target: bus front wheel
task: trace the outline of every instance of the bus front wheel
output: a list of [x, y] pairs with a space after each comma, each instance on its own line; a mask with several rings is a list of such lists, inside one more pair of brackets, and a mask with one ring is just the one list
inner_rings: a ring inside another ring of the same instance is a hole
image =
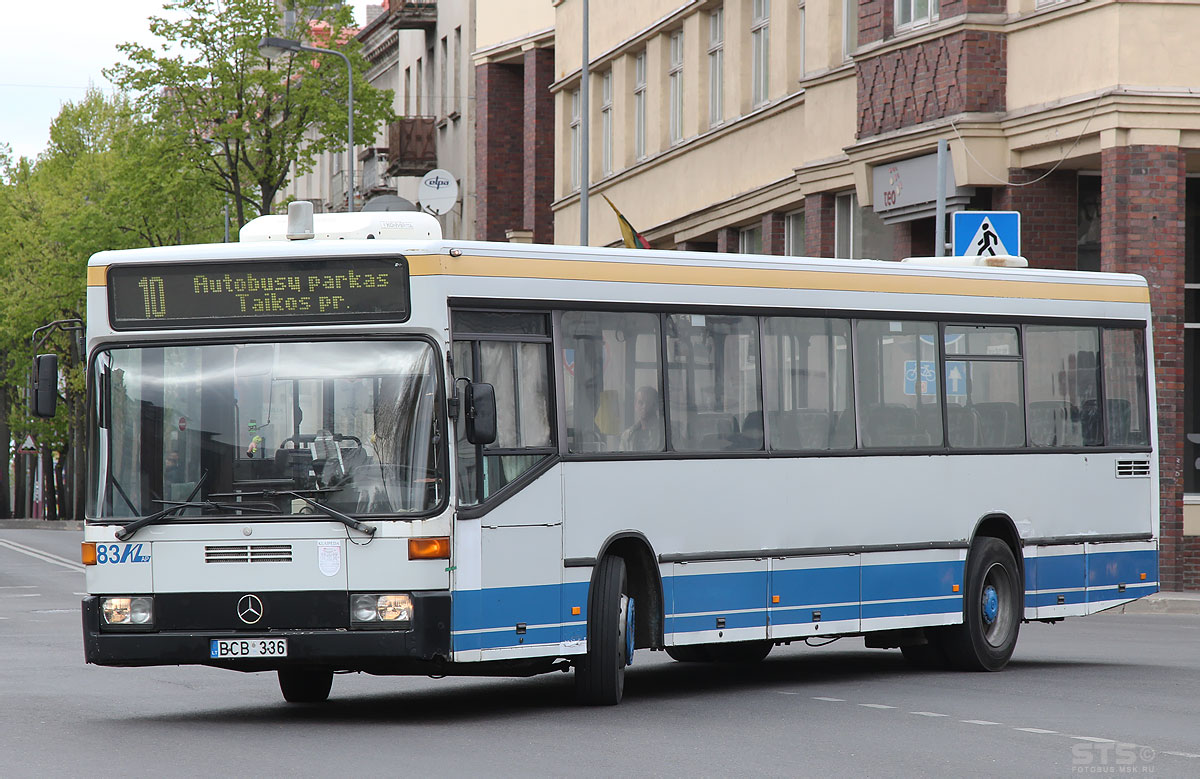
[[333, 672], [329, 671], [309, 669], [280, 669], [278, 673], [279, 685], [284, 698], [288, 703], [320, 703], [326, 701], [330, 693], [333, 677]]
[[575, 694], [581, 703], [593, 705], [614, 705], [620, 702], [623, 696], [625, 669], [631, 660], [632, 640], [632, 600], [629, 595], [625, 560], [615, 556], [606, 556], [601, 561], [595, 574], [592, 591], [589, 596], [589, 611], [587, 625], [587, 651], [575, 667]]
[[1004, 542], [992, 537], [979, 537], [972, 545], [967, 559], [963, 614], [964, 623], [945, 629], [943, 649], [954, 665], [965, 670], [999, 671], [1007, 664], [1015, 648], [1023, 611], [1019, 572], [1013, 552]]

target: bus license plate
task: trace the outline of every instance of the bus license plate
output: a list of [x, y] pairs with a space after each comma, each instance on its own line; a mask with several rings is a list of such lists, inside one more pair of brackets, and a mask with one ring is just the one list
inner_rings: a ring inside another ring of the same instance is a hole
[[210, 645], [210, 659], [278, 657], [287, 657], [287, 640], [283, 638], [245, 638], [243, 639], [212, 639]]

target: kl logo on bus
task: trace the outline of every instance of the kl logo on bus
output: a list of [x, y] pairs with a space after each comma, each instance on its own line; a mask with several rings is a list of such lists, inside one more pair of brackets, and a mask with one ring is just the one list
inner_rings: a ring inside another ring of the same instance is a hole
[[97, 555], [96, 560], [97, 564], [145, 563], [151, 560], [150, 554], [142, 554], [143, 543], [137, 544], [97, 544]]

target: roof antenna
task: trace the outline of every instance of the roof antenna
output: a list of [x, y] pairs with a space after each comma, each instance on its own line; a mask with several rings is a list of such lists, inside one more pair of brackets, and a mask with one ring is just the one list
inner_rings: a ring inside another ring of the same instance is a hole
[[313, 205], [311, 201], [302, 200], [289, 203], [288, 208], [288, 220], [286, 237], [290, 240], [314, 239]]

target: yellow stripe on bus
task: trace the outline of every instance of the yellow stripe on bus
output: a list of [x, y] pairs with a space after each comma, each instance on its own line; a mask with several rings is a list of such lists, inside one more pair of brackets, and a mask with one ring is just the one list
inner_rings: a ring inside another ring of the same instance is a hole
[[107, 266], [89, 266], [87, 269], [87, 286], [106, 286], [106, 280]]
[[568, 260], [553, 260], [467, 256], [454, 257], [438, 256], [409, 256], [410, 276], [442, 275], [564, 280], [585, 280], [618, 282], [839, 291], [883, 292], [984, 297], [1143, 303], [1150, 302], [1147, 287], [1079, 283], [985, 279], [970, 279], [934, 276], [806, 270], [713, 267]]

